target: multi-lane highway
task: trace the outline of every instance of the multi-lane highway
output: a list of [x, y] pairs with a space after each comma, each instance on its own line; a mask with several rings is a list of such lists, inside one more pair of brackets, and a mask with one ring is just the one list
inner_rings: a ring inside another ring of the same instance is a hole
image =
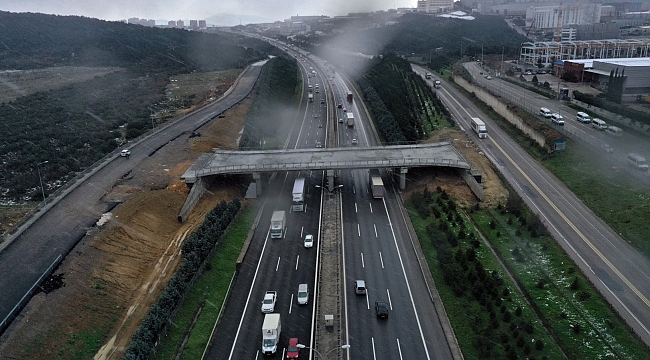
[[[532, 210], [538, 215], [552, 235], [576, 263], [646, 344], [650, 344], [650, 285], [650, 261], [626, 242], [589, 209], [559, 180], [530, 156], [514, 141], [510, 138], [471, 102], [452, 86], [443, 83], [442, 88], [437, 90], [439, 96], [461, 126], [468, 130], [485, 153]], [[488, 127], [488, 138], [478, 140], [469, 129], [469, 120], [470, 116], [477, 116], [484, 120]], [[425, 70], [414, 65], [414, 70], [424, 77]]]
[[[373, 199], [368, 190], [368, 170], [341, 170], [336, 179], [337, 191], [340, 201], [342, 268], [341, 276], [342, 328], [341, 343], [351, 345], [342, 355], [349, 359], [383, 359], [388, 358], [451, 359], [451, 353], [416, 257], [400, 203], [387, 176], [385, 181], [390, 191], [384, 199]], [[259, 309], [265, 290], [278, 291], [278, 301], [275, 312], [281, 313], [282, 331], [278, 353], [283, 354], [290, 337], [298, 337], [299, 343], [314, 347], [315, 303], [318, 298], [313, 296], [318, 277], [316, 263], [319, 244], [309, 250], [302, 247], [302, 240], [307, 233], [320, 237], [322, 193], [315, 185], [325, 186], [322, 172], [303, 171], [300, 175], [308, 178], [309, 194], [306, 213], [289, 213], [286, 238], [270, 239], [267, 234], [272, 210], [289, 210], [291, 203], [291, 189], [296, 173], [275, 173], [265, 190], [263, 210], [249, 250], [239, 272], [223, 317], [218, 326], [208, 356], [212, 359], [252, 359], [261, 357], [261, 327], [264, 316]], [[306, 82], [299, 119], [287, 144], [288, 148], [305, 148], [334, 144], [340, 146], [368, 146], [376, 142], [363, 107], [355, 100], [347, 102], [348, 87], [346, 80], [316, 58], [297, 55]], [[295, 297], [299, 283], [308, 283], [312, 293], [309, 306], [296, 306]], [[391, 310], [388, 319], [379, 319], [375, 313], [375, 303], [379, 300], [387, 301]], [[357, 296], [352, 284], [357, 278], [367, 281], [367, 294]], [[347, 126], [346, 112], [354, 113], [354, 126]], [[312, 85], [314, 102], [307, 101], [308, 85]]]

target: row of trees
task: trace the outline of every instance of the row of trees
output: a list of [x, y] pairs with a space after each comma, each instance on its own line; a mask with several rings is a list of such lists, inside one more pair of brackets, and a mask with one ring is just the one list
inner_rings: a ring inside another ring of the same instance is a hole
[[445, 109], [425, 81], [412, 70], [409, 62], [393, 53], [374, 58], [367, 72], [358, 80], [364, 97], [373, 114], [380, 135], [385, 143], [392, 144], [415, 142], [425, 138], [430, 130], [437, 127], [439, 118], [445, 118]]
[[438, 189], [433, 193], [426, 190], [412, 197], [413, 205], [420, 216], [430, 221], [425, 230], [428, 238], [436, 249], [436, 257], [446, 285], [450, 288], [456, 297], [468, 303], [466, 316], [472, 320], [470, 325], [476, 336], [473, 344], [480, 358], [516, 359], [521, 357], [534, 358], [533, 351], [538, 351], [541, 355], [545, 344], [540, 341], [534, 341], [535, 329], [531, 321], [523, 318], [523, 310], [512, 301], [509, 288], [505, 286], [501, 275], [495, 270], [490, 271], [485, 268], [478, 256], [477, 251], [481, 245], [473, 231], [469, 230], [453, 199], [444, 190]]
[[299, 71], [297, 62], [293, 58], [281, 57], [274, 57], [265, 65], [253, 91], [256, 95], [253, 104], [247, 112], [244, 129], [239, 144], [239, 149], [258, 149], [262, 147], [265, 140], [276, 138], [283, 117], [292, 117], [298, 86]]
[[134, 335], [123, 359], [133, 360], [150, 358], [170, 322], [173, 315], [181, 304], [187, 292], [193, 283], [201, 274], [205, 264], [221, 239], [224, 233], [239, 211], [241, 205], [240, 200], [236, 199], [228, 203], [223, 201], [210, 211], [206, 216], [203, 223], [199, 227], [185, 242], [182, 247], [183, 259], [179, 269], [174, 275], [160, 296], [157, 302], [151, 309]]

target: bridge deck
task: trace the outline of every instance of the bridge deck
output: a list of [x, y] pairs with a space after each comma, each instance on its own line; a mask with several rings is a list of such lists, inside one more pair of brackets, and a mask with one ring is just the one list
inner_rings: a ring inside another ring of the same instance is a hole
[[457, 150], [447, 142], [430, 144], [371, 147], [356, 147], [325, 149], [303, 149], [281, 150], [251, 151], [239, 151], [215, 149], [213, 153], [204, 154], [180, 177], [188, 183], [192, 183], [199, 177], [222, 174], [242, 174], [262, 172], [340, 169], [414, 167], [441, 166], [469, 169], [470, 165]]

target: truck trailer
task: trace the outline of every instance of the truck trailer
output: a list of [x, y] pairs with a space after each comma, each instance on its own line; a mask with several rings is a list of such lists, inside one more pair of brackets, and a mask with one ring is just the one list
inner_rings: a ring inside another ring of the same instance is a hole
[[296, 211], [300, 212], [305, 211], [304, 201], [305, 199], [305, 178], [300, 177], [295, 179], [292, 194], [292, 211], [296, 212]]
[[263, 337], [262, 344], [262, 353], [265, 355], [271, 355], [276, 353], [279, 341], [281, 330], [281, 319], [280, 314], [276, 313], [266, 314], [264, 320], [262, 327], [262, 333]]
[[272, 215], [270, 229], [270, 234], [271, 238], [284, 238], [284, 232], [286, 221], [285, 211], [274, 211]]
[[369, 174], [369, 185], [373, 198], [383, 198], [385, 194], [384, 184], [378, 169], [370, 169]]
[[352, 102], [353, 100], [353, 93], [349, 91], [347, 93], [347, 100], [348, 102]]
[[347, 127], [349, 128], [353, 128], [354, 126], [354, 116], [352, 112], [350, 111], [346, 113], [347, 119]]
[[472, 116], [471, 121], [471, 126], [474, 131], [478, 136], [480, 138], [487, 138], [487, 133], [486, 124], [480, 119]]

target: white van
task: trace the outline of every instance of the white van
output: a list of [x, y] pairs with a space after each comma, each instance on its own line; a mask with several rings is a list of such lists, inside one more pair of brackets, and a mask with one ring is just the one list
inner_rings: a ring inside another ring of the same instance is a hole
[[639, 170], [644, 171], [648, 171], [649, 166], [648, 165], [645, 158], [640, 155], [636, 153], [629, 153], [627, 157], [628, 163], [630, 165]]
[[608, 126], [608, 128], [604, 131], [608, 134], [616, 137], [620, 137], [623, 135], [623, 131], [621, 128], [614, 126]]
[[552, 113], [548, 108], [542, 107], [541, 109], [540, 107], [539, 114], [542, 116], [546, 118], [551, 118], [552, 114]]
[[593, 127], [599, 130], [604, 130], [608, 127], [605, 121], [602, 120], [597, 118], [593, 118], [591, 122]]
[[579, 112], [576, 114], [576, 118], [579, 122], [587, 124], [591, 122], [591, 119], [589, 115], [583, 112]]
[[561, 115], [558, 113], [553, 113], [551, 117], [553, 123], [554, 123], [558, 125], [564, 125], [564, 121], [562, 115]]

